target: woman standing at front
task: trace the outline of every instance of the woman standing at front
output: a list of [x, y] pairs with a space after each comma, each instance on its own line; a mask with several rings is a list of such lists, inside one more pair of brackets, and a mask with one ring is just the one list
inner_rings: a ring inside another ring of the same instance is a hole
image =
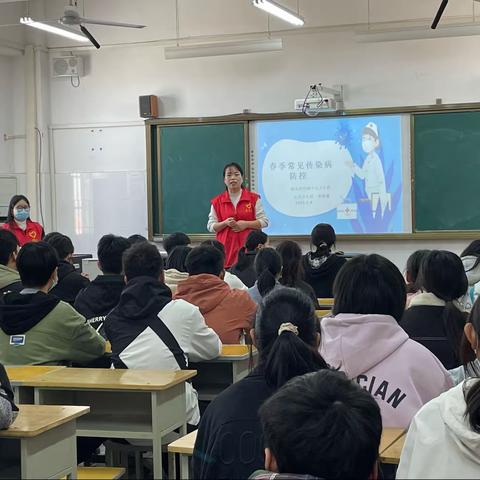
[[225, 267], [229, 268], [236, 262], [239, 250], [244, 244], [248, 235], [251, 231], [266, 228], [268, 224], [268, 219], [264, 211], [259, 195], [250, 191], [242, 186], [243, 182], [243, 169], [236, 163], [230, 163], [224, 167], [223, 176], [227, 190], [211, 200], [211, 208], [207, 227], [210, 232], [216, 233], [216, 237], [225, 247], [226, 252]]
[[16, 195], [11, 198], [8, 210], [7, 219], [6, 223], [2, 227], [9, 230], [16, 236], [20, 246], [33, 241], [39, 241], [43, 239], [44, 235], [44, 230], [41, 224], [34, 222], [30, 219], [30, 204], [28, 199], [23, 195]]

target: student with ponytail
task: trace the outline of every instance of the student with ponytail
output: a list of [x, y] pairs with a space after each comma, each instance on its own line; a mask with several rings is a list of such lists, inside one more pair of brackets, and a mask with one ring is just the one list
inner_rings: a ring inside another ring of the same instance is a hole
[[331, 252], [336, 242], [336, 235], [332, 226], [328, 224], [318, 224], [313, 229], [311, 233], [311, 251], [306, 254], [303, 258], [303, 266], [305, 273], [305, 281], [313, 287], [317, 298], [331, 298], [333, 295], [332, 290], [335, 279], [340, 269], [348, 261], [344, 257]]
[[231, 273], [237, 276], [248, 288], [252, 287], [257, 279], [257, 277], [254, 266], [255, 257], [259, 250], [266, 246], [268, 239], [267, 234], [260, 230], [252, 230], [248, 236], [245, 245], [239, 250], [237, 263], [230, 269]]
[[257, 280], [253, 287], [249, 288], [248, 292], [252, 298], [256, 303], [260, 303], [263, 297], [273, 290], [278, 288], [282, 288], [282, 285], [278, 281], [281, 275], [282, 269], [282, 259], [279, 253], [272, 248], [263, 248], [256, 256], [254, 265], [257, 276]]
[[459, 353], [463, 331], [467, 315], [459, 301], [467, 292], [468, 282], [461, 259], [456, 254], [447, 251], [433, 250], [422, 260], [418, 281], [423, 291], [411, 299], [410, 306], [405, 312], [400, 323], [402, 327], [411, 338], [422, 344], [438, 357], [447, 370], [456, 368], [461, 365]]
[[252, 373], [223, 392], [208, 406], [202, 418], [199, 428], [193, 458], [193, 478], [200, 479], [239, 478], [248, 478], [252, 472], [264, 466], [263, 442], [258, 411], [263, 402], [267, 399], [289, 380], [297, 376], [327, 368], [329, 368], [317, 351], [319, 338], [316, 327], [315, 311], [309, 298], [297, 289], [283, 288], [269, 294], [262, 303], [251, 336], [259, 352], [259, 364]]
[[462, 353], [463, 364], [468, 364], [474, 377], [466, 380], [428, 403], [417, 414], [413, 420], [407, 435], [396, 478], [408, 479], [465, 478], [478, 478], [480, 469], [480, 371], [478, 367], [480, 328], [480, 303], [478, 299], [474, 305], [464, 329], [464, 349]]

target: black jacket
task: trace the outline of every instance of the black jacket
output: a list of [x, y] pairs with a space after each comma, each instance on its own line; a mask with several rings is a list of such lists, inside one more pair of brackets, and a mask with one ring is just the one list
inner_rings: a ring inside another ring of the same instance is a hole
[[257, 275], [254, 267], [254, 263], [257, 251], [252, 252], [245, 252], [246, 260], [246, 264], [245, 269], [239, 270], [235, 264], [230, 270], [231, 273], [235, 275], [248, 287], [253, 287], [257, 279]]
[[0, 288], [0, 296], [8, 292], [14, 292], [19, 293], [23, 288], [21, 281], [17, 281], [4, 287], [5, 288]]
[[453, 369], [461, 365], [458, 352], [456, 352], [453, 344], [447, 336], [444, 325], [443, 314], [445, 307], [441, 306], [421, 305], [417, 305], [409, 307], [404, 313], [400, 325], [412, 339], [423, 345], [435, 355], [441, 362], [447, 370]]
[[305, 273], [305, 281], [313, 287], [317, 298], [332, 298], [333, 294], [332, 290], [333, 284], [338, 273], [341, 268], [347, 261], [344, 257], [334, 254], [330, 255], [325, 261], [312, 257], [311, 252], [310, 252], [303, 256], [303, 265]]
[[266, 384], [265, 379], [260, 368], [256, 368], [250, 375], [226, 389], [208, 406], [200, 422], [193, 457], [193, 479], [247, 479], [254, 471], [264, 468], [264, 448], [260, 422], [258, 416], [258, 411], [263, 402], [273, 394], [274, 390]]
[[13, 392], [8, 376], [4, 367], [1, 363], [0, 366], [0, 396], [9, 401], [11, 405], [14, 412], [18, 412], [18, 408], [14, 402], [14, 396]]
[[71, 263], [64, 260], [61, 260], [58, 267], [58, 284], [49, 292], [73, 306], [77, 295], [83, 289], [90, 283], [88, 279], [80, 274]]
[[281, 280], [280, 278], [279, 283], [285, 286], [295, 288], [304, 292], [313, 302], [316, 309], [319, 309], [320, 307], [318, 300], [318, 298], [310, 284], [302, 280], [298, 280], [296, 284], [292, 286], [283, 284], [282, 279]]
[[100, 275], [93, 280], [87, 287], [80, 291], [75, 300], [74, 308], [87, 319], [87, 322], [100, 333], [104, 336], [104, 330], [103, 326], [106, 315], [119, 303], [121, 294], [125, 286], [123, 275]]

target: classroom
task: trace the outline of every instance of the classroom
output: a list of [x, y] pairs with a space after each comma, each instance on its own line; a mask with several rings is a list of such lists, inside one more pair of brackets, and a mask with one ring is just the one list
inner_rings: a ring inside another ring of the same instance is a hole
[[480, 168], [480, 70], [476, 60], [480, 46], [480, 0], [0, 0], [0, 478], [157, 479], [327, 479], [480, 478], [480, 350], [480, 214], [476, 206]]

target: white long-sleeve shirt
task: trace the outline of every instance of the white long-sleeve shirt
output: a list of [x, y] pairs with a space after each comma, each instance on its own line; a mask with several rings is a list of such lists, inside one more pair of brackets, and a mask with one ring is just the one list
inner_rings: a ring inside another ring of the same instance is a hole
[[[260, 222], [262, 229], [268, 227], [269, 223], [269, 220], [266, 214], [262, 203], [260, 197], [255, 204], [255, 212], [256, 220]], [[215, 231], [212, 226], [219, 221], [216, 212], [212, 204], [209, 214], [207, 226], [208, 231], [215, 234]], [[240, 199], [241, 193], [234, 195], [229, 195], [235, 209]]]

